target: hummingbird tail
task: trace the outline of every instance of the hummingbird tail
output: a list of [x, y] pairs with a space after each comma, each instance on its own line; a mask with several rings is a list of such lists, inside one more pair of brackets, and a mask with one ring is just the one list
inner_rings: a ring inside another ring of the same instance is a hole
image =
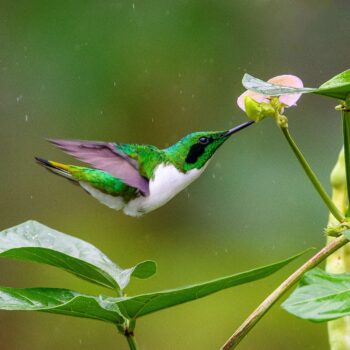
[[64, 164], [44, 159], [39, 157], [35, 157], [36, 161], [47, 169], [56, 174], [64, 177], [70, 180], [75, 181], [76, 181], [73, 177], [69, 170], [69, 166]]

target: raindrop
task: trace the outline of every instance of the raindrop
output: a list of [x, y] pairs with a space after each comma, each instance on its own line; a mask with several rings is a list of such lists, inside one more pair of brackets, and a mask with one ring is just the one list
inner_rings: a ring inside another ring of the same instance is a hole
[[29, 115], [27, 114], [25, 114], [25, 120], [27, 123], [29, 119]]
[[21, 93], [20, 95], [16, 97], [16, 99], [17, 103], [18, 103], [23, 100], [23, 96]]

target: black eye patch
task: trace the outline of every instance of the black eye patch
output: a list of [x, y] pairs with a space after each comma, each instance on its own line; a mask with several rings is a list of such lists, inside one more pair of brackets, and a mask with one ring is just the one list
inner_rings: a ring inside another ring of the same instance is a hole
[[204, 136], [199, 139], [199, 142], [191, 146], [191, 147], [187, 156], [185, 160], [186, 162], [187, 163], [192, 164], [196, 162], [200, 156], [204, 153], [206, 148], [213, 140], [212, 138], [205, 138], [205, 143], [203, 143]]

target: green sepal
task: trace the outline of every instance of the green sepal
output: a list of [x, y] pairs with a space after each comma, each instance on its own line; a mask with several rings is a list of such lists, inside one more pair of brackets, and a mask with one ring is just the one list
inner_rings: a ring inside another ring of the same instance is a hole
[[248, 117], [256, 122], [258, 122], [262, 120], [267, 117], [273, 117], [275, 116], [275, 112], [274, 108], [270, 104], [263, 102], [258, 102], [249, 96], [245, 96], [244, 100], [245, 106], [245, 111]]

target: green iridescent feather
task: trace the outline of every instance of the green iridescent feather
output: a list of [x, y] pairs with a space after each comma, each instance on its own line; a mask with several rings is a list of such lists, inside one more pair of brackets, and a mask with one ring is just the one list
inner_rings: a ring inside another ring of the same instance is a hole
[[123, 181], [101, 170], [71, 165], [67, 167], [69, 171], [75, 180], [79, 181], [83, 181], [89, 183], [96, 188], [108, 194], [122, 196], [126, 202], [138, 196], [138, 190], [125, 184]]

